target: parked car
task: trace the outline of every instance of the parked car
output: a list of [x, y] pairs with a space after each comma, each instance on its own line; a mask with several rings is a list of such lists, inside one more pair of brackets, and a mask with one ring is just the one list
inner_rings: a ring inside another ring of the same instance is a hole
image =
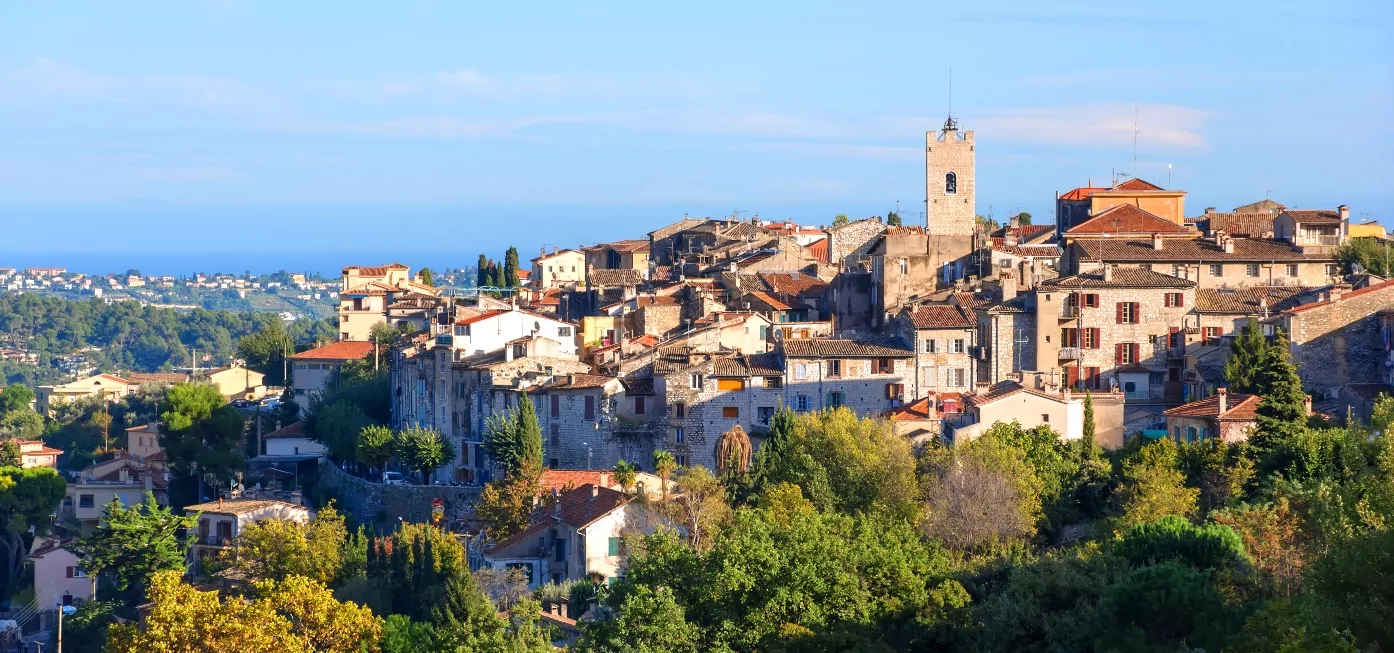
[[394, 472], [388, 471], [382, 473], [382, 483], [386, 485], [407, 485], [407, 482], [404, 477], [400, 472]]

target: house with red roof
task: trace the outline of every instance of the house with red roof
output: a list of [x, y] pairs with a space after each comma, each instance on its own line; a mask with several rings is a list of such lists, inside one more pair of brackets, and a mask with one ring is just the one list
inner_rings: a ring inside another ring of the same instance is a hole
[[137, 385], [126, 379], [111, 374], [101, 373], [64, 384], [38, 386], [35, 390], [35, 410], [42, 415], [50, 414], [56, 402], [68, 402], [87, 397], [95, 397], [107, 402], [116, 401], [133, 392]]
[[1110, 187], [1095, 187], [1091, 183], [1056, 196], [1056, 233], [1062, 236], [1075, 226], [1115, 206], [1130, 205], [1179, 226], [1185, 224], [1184, 201], [1186, 192], [1178, 190], [1166, 189], [1138, 178], [1129, 178]]
[[1164, 411], [1168, 434], [1178, 443], [1194, 443], [1219, 438], [1229, 443], [1245, 441], [1257, 422], [1257, 409], [1262, 400], [1260, 396], [1240, 393], [1229, 394], [1226, 388], [1220, 387], [1212, 396]]
[[338, 313], [340, 340], [369, 341], [374, 324], [388, 323], [388, 307], [402, 299], [413, 296], [438, 297], [440, 292], [433, 287], [422, 283], [419, 276], [413, 277], [408, 266], [397, 263], [375, 267], [347, 266], [342, 271]]
[[471, 550], [471, 567], [522, 571], [530, 589], [549, 583], [559, 584], [584, 579], [593, 572], [609, 579], [618, 576], [625, 557], [622, 534], [630, 496], [620, 491], [588, 483], [566, 492], [555, 490], [534, 512], [527, 527], [510, 537], [495, 541], [483, 540]]
[[308, 411], [312, 402], [319, 396], [334, 374], [345, 363], [365, 359], [373, 353], [375, 347], [373, 343], [362, 341], [340, 341], [325, 346], [294, 354], [289, 357], [291, 365], [291, 386], [296, 402], [301, 408], [302, 413]]

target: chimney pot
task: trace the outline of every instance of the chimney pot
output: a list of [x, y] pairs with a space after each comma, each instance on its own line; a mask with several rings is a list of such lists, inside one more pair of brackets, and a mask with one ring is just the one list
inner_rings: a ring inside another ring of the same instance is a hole
[[1112, 281], [1113, 277], [1112, 266], [1104, 263], [1102, 272], [1103, 280], [1107, 283]]
[[599, 485], [592, 485], [591, 498], [597, 498], [599, 494]]
[[609, 474], [606, 472], [601, 472], [599, 475], [599, 485], [602, 486], [609, 487]]
[[1227, 389], [1223, 387], [1217, 389], [1218, 405], [1218, 414], [1223, 415], [1228, 409], [1228, 404]]
[[1154, 250], [1162, 250], [1164, 247], [1164, 240], [1161, 234], [1155, 232], [1152, 236], [1152, 246]]

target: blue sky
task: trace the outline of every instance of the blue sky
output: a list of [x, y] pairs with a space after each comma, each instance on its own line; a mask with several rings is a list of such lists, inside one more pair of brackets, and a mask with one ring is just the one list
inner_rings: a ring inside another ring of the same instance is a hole
[[[1162, 184], [1188, 189], [1190, 213], [1272, 197], [1295, 207], [1351, 206], [1353, 214], [1387, 220], [1394, 212], [1394, 4], [1384, 0], [1312, 2], [761, 2], [647, 3], [301, 2], [13, 2], [0, 10], [0, 254], [68, 251], [372, 251], [388, 240], [394, 252], [477, 252], [507, 245], [569, 244], [638, 235], [687, 213], [718, 216], [735, 210], [822, 225], [840, 212], [861, 218], [900, 204], [908, 215], [923, 210], [923, 133], [943, 123], [953, 68], [953, 113], [978, 137], [978, 212], [1000, 217], [1020, 209], [1048, 218], [1054, 194], [1123, 170]], [[53, 225], [61, 221], [82, 238], [54, 242]], [[1133, 163], [1133, 109], [1139, 117], [1137, 164]]]

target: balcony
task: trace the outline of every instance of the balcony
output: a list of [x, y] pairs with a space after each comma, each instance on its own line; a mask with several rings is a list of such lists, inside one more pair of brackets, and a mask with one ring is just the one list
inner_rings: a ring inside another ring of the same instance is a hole
[[1058, 360], [1072, 360], [1077, 361], [1082, 359], [1082, 349], [1078, 347], [1063, 347], [1059, 349]]
[[449, 347], [453, 347], [453, 335], [449, 334], [440, 334], [435, 337], [435, 344], [438, 346]]
[[1059, 317], [1060, 320], [1073, 320], [1079, 316], [1079, 307], [1071, 305], [1062, 305], [1060, 310]]

